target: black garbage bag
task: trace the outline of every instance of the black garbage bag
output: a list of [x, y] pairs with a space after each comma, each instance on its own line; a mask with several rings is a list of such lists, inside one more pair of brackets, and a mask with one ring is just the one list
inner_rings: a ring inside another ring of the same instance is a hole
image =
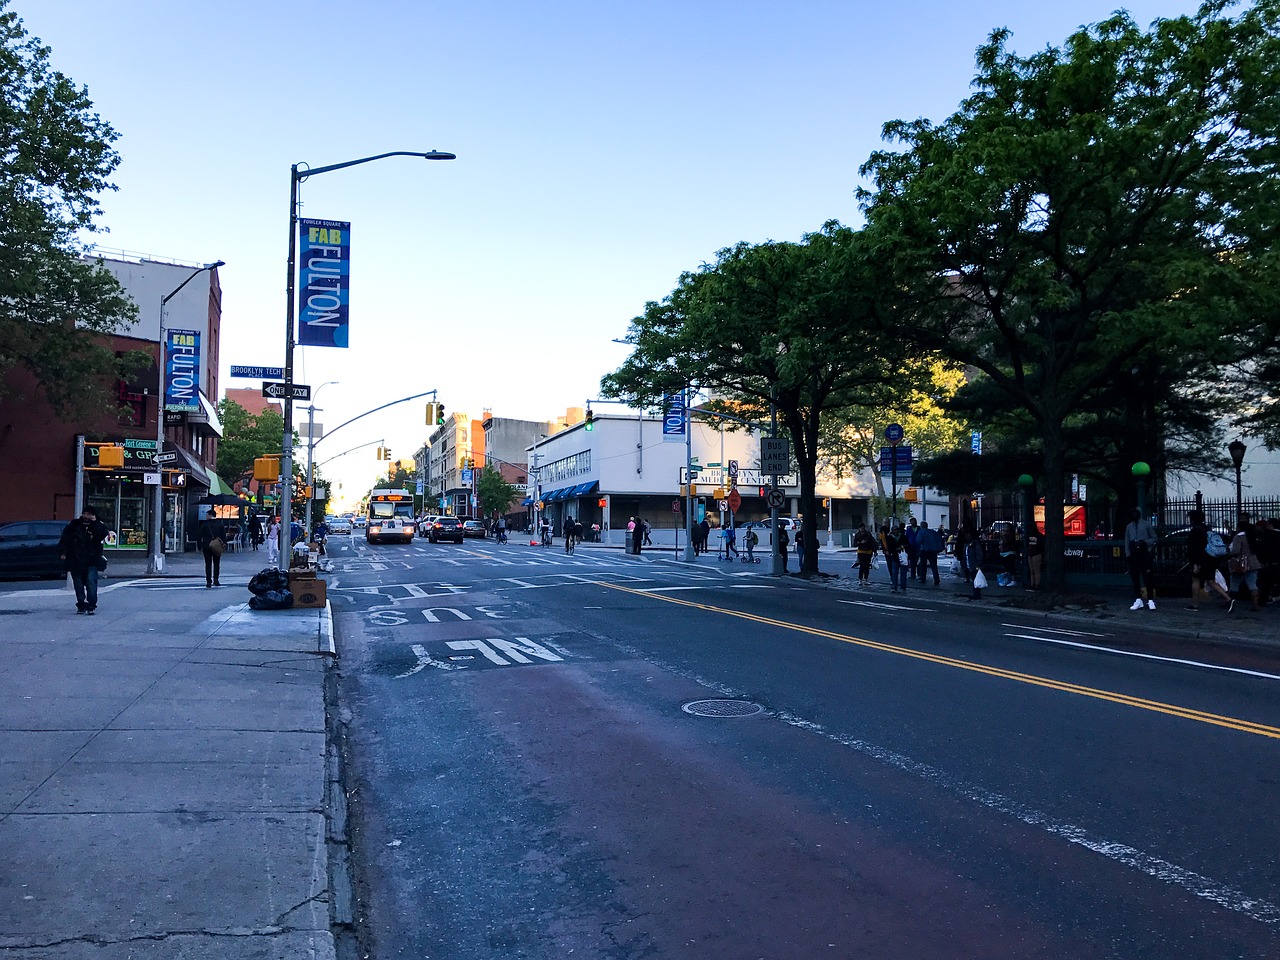
[[288, 609], [293, 606], [293, 595], [287, 590], [270, 590], [260, 595], [255, 595], [249, 602], [250, 608], [256, 610], [269, 610]]
[[288, 585], [287, 574], [275, 567], [269, 567], [262, 570], [251, 578], [247, 588], [256, 595], [260, 596], [270, 591], [288, 591]]

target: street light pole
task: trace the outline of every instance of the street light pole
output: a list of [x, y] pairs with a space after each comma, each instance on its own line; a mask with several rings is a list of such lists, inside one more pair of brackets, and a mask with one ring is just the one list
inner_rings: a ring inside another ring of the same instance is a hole
[[[162, 298], [160, 303], [158, 337], [158, 359], [156, 450], [157, 458], [163, 453], [166, 406], [165, 400], [166, 388], [166, 374], [165, 311], [168, 303], [193, 279], [203, 273], [225, 265], [225, 261], [219, 260], [194, 270], [178, 287]], [[164, 504], [163, 472], [158, 458], [153, 467], [160, 476], [153, 495], [153, 512], [151, 530], [151, 547], [147, 571], [148, 576], [163, 574], [165, 564], [163, 530]]]
[[292, 164], [290, 179], [289, 228], [286, 286], [286, 333], [284, 379], [284, 422], [281, 457], [281, 494], [280, 570], [288, 571], [292, 545], [290, 532], [292, 520], [293, 420], [292, 392], [294, 359], [295, 293], [295, 273], [298, 217], [297, 212], [298, 184], [309, 177], [394, 156], [413, 156], [431, 160], [454, 160], [456, 154], [438, 151], [422, 152], [394, 151], [360, 159], [300, 170], [298, 164]]
[[315, 444], [314, 429], [314, 415], [317, 410], [314, 403], [324, 386], [338, 384], [338, 381], [328, 381], [317, 387], [312, 395], [311, 402], [308, 407], [308, 425], [307, 498], [305, 510], [305, 532], [309, 538], [312, 527], [312, 513], [314, 498], [312, 487], [314, 479], [314, 448]]
[[1235, 485], [1236, 517], [1237, 521], [1242, 510], [1242, 488], [1241, 473], [1243, 461], [1248, 447], [1237, 437], [1228, 446], [1228, 451], [1231, 457], [1235, 471]]

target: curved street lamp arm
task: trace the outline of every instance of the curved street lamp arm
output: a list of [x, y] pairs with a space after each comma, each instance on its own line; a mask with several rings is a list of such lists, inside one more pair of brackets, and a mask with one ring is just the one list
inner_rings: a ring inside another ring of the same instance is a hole
[[456, 159], [456, 154], [434, 150], [429, 152], [394, 151], [364, 158], [317, 167], [312, 167], [300, 170], [297, 164], [293, 165], [293, 176], [296, 181], [303, 181], [312, 175], [317, 175], [394, 156], [412, 156], [435, 160], [449, 160]]
[[342, 428], [367, 416], [387, 408], [398, 404], [430, 395], [434, 398], [438, 392], [435, 388], [431, 390], [399, 399], [369, 410], [349, 420], [326, 432], [324, 436], [314, 442], [313, 447], [327, 439]]

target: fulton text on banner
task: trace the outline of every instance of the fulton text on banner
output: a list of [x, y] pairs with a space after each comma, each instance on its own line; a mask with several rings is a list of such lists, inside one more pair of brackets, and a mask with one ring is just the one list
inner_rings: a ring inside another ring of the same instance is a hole
[[685, 442], [686, 416], [685, 396], [683, 392], [664, 395], [663, 407], [664, 413], [662, 430], [664, 442]]
[[195, 411], [200, 409], [199, 390], [201, 369], [200, 352], [200, 331], [181, 329], [168, 329], [165, 335], [166, 358], [164, 376], [164, 395], [165, 409], [171, 411]]
[[301, 219], [299, 225], [298, 326], [297, 344], [305, 346], [348, 347], [350, 222]]

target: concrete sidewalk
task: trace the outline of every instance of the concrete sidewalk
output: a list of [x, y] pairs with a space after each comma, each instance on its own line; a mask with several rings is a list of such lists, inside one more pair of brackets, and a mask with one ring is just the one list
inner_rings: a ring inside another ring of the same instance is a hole
[[24, 590], [0, 583], [0, 649], [6, 666], [0, 679], [0, 845], [6, 853], [0, 876], [0, 954], [24, 960], [328, 958], [335, 956], [328, 815], [335, 807], [337, 764], [326, 752], [326, 675], [332, 647], [329, 610], [250, 611], [247, 579], [265, 565], [265, 551], [224, 557], [221, 588], [206, 589], [199, 556], [171, 557], [170, 577], [131, 581], [129, 562], [114, 562], [101, 586], [97, 616], [76, 616], [73, 595], [62, 585]]

